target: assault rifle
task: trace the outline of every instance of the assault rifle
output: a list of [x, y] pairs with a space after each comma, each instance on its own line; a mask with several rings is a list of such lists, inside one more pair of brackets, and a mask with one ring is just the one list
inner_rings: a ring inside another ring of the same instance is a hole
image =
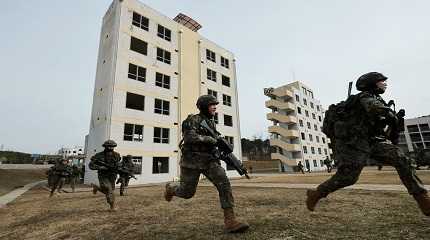
[[103, 166], [116, 173], [122, 175], [128, 175], [132, 178], [137, 179], [134, 174], [133, 174], [128, 170], [124, 168], [117, 166], [111, 165], [105, 162], [101, 161], [97, 161], [96, 164], [99, 165]]
[[[399, 141], [401, 131], [404, 131], [404, 125], [405, 109], [400, 109], [397, 113], [396, 110], [395, 104], [394, 100], [390, 100], [387, 104], [387, 106], [392, 113], [396, 116], [396, 119], [387, 123], [388, 124], [388, 128], [386, 132], [388, 137], [393, 144], [397, 145]], [[395, 109], [391, 109], [391, 106], [395, 107], [393, 108]]]
[[233, 146], [224, 138], [217, 132], [215, 131], [211, 128], [209, 126], [205, 120], [201, 121], [201, 126], [209, 132], [212, 136], [214, 138], [218, 141], [217, 142], [216, 146], [217, 146], [220, 153], [220, 159], [225, 162], [228, 166], [232, 166], [242, 177], [244, 174], [247, 179], [251, 179], [248, 175], [247, 169], [246, 169], [233, 153]]

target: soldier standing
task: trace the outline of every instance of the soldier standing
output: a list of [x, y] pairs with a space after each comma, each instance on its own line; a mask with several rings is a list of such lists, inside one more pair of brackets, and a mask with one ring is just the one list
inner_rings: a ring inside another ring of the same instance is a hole
[[362, 92], [354, 96], [356, 100], [350, 109], [351, 113], [344, 119], [336, 122], [334, 135], [335, 139], [335, 148], [336, 158], [338, 162], [338, 170], [332, 177], [318, 186], [316, 190], [308, 190], [306, 203], [308, 210], [313, 211], [317, 203], [320, 199], [337, 190], [356, 183], [363, 168], [369, 158], [388, 163], [395, 167], [403, 184], [414, 198], [423, 213], [428, 216], [430, 215], [430, 199], [421, 181], [416, 174], [414, 165], [411, 159], [405, 155], [399, 147], [391, 143], [385, 131], [387, 125], [395, 124], [397, 120], [396, 114], [388, 107], [380, 95], [384, 93], [387, 86], [386, 82], [387, 78], [383, 74], [375, 72], [371, 72], [361, 76], [356, 83], [357, 90]]
[[77, 165], [73, 165], [71, 170], [70, 181], [70, 185], [73, 193], [74, 191], [75, 193], [75, 187], [77, 182], [79, 182], [80, 178], [80, 170]]
[[132, 157], [131, 155], [126, 155], [121, 162], [119, 167], [122, 168], [123, 172], [122, 170], [119, 174], [119, 177], [117, 181], [117, 183], [120, 183], [120, 196], [124, 196], [128, 187], [129, 181], [132, 176], [132, 175], [134, 168]]
[[304, 167], [301, 161], [299, 161], [298, 165], [297, 165], [300, 172], [302, 172], [302, 174], [305, 174], [304, 169]]
[[95, 154], [91, 159], [88, 167], [92, 170], [97, 170], [98, 174], [99, 186], [92, 184], [93, 190], [93, 194], [95, 194], [99, 191], [105, 194], [108, 205], [109, 204], [112, 211], [116, 211], [115, 204], [115, 195], [114, 197], [115, 182], [117, 174], [116, 170], [118, 167], [121, 158], [119, 153], [115, 152], [114, 149], [117, 145], [113, 140], [108, 140], [103, 143], [104, 151]]
[[233, 210], [234, 206], [234, 201], [231, 186], [224, 169], [220, 166], [219, 153], [217, 157], [216, 139], [210, 136], [209, 132], [200, 126], [203, 120], [215, 131], [215, 123], [213, 119], [216, 111], [217, 99], [211, 95], [202, 95], [197, 101], [197, 106], [201, 113], [194, 115], [190, 115], [182, 124], [183, 144], [181, 147], [182, 153], [180, 163], [180, 184], [176, 185], [166, 184], [165, 195], [165, 199], [170, 202], [174, 196], [187, 199], [194, 197], [200, 174], [205, 175], [215, 186], [219, 193], [220, 202], [221, 206], [224, 211], [224, 230], [229, 233], [242, 232], [246, 231], [249, 227], [247, 223], [242, 223], [237, 221]]
[[71, 170], [69, 165], [68, 167], [68, 161], [67, 159], [63, 159], [55, 165], [52, 170], [52, 183], [51, 187], [50, 196], [51, 198], [53, 196], [56, 189], [57, 189], [58, 193], [60, 193], [65, 182], [66, 178], [68, 178], [71, 174]]
[[325, 164], [327, 168], [327, 172], [330, 173], [332, 169], [332, 165], [331, 161], [328, 156], [327, 156], [325, 160], [324, 159], [324, 164]]

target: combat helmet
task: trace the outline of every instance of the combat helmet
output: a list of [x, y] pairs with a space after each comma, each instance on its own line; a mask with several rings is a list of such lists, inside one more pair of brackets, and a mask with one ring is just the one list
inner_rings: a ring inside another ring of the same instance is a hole
[[387, 77], [382, 74], [378, 72], [370, 72], [360, 76], [356, 82], [356, 87], [358, 91], [367, 91], [374, 90], [376, 87], [376, 83], [380, 81], [384, 81], [387, 80]]
[[118, 144], [114, 141], [109, 139], [110, 140], [105, 141], [102, 146], [105, 147], [116, 147], [117, 145]]
[[199, 97], [196, 104], [197, 107], [200, 111], [207, 112], [208, 108], [208, 106], [212, 105], [216, 105], [219, 104], [217, 98], [211, 95], [203, 95]]

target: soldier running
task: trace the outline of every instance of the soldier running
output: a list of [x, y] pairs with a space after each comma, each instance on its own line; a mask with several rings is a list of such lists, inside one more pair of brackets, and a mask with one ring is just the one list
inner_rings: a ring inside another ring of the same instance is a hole
[[224, 211], [224, 230], [229, 233], [243, 232], [250, 228], [248, 224], [237, 221], [233, 210], [234, 206], [234, 200], [230, 183], [225, 171], [222, 167], [216, 153], [216, 146], [217, 140], [209, 135], [211, 134], [200, 125], [202, 121], [206, 121], [209, 126], [215, 131], [215, 125], [214, 118], [218, 101], [213, 95], [203, 95], [197, 101], [197, 106], [201, 113], [194, 115], [190, 115], [182, 124], [183, 144], [181, 148], [182, 152], [180, 163], [180, 185], [166, 184], [165, 193], [165, 199], [170, 202], [174, 196], [186, 199], [192, 198], [195, 194], [200, 174], [205, 175], [209, 181], [213, 182], [219, 193], [220, 202], [221, 206]]
[[67, 159], [63, 159], [55, 165], [52, 169], [52, 173], [51, 177], [52, 183], [51, 187], [50, 196], [51, 197], [53, 196], [56, 189], [57, 189], [58, 193], [60, 193], [65, 182], [66, 178], [68, 178], [71, 174], [71, 170], [69, 165], [68, 167], [68, 161]]
[[116, 183], [120, 183], [120, 196], [124, 196], [128, 187], [129, 181], [133, 176], [134, 164], [133, 166], [132, 156], [130, 155], [126, 155], [121, 162], [119, 167], [124, 171], [122, 171], [119, 173], [119, 177]]

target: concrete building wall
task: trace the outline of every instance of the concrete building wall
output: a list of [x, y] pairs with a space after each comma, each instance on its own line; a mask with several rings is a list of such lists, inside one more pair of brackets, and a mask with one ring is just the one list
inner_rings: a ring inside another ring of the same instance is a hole
[[[195, 32], [135, 0], [126, 0], [122, 1], [114, 0], [103, 21], [98, 61], [95, 89], [101, 89], [103, 85], [110, 90], [104, 92], [95, 90], [92, 114], [92, 121], [88, 138], [88, 147], [87, 166], [90, 158], [96, 153], [103, 150], [101, 146], [106, 139], [114, 139], [118, 144], [116, 151], [123, 155], [129, 154], [134, 157], [141, 158], [142, 170], [141, 174], [136, 174], [138, 180], [132, 180], [130, 184], [135, 184], [170, 181], [179, 176], [179, 165], [180, 153], [178, 146], [181, 137], [181, 123], [189, 114], [198, 113], [195, 104], [198, 97], [203, 94], [207, 94], [207, 85], [219, 92], [220, 109], [220, 116], [225, 113], [233, 116], [233, 127], [226, 127], [220, 122], [218, 130], [225, 135], [234, 137], [236, 155], [241, 158], [238, 108], [235, 71], [233, 67], [234, 55], [206, 39]], [[229, 89], [221, 86], [221, 74], [218, 84], [210, 85], [206, 79], [206, 47], [217, 53], [218, 59], [222, 55], [230, 60], [230, 70], [216, 65], [211, 66], [218, 74], [222, 73], [230, 77], [232, 85]], [[143, 141], [124, 141], [124, 129], [126, 124], [143, 125]], [[143, 111], [126, 108], [126, 98], [127, 92], [141, 95], [145, 97]], [[153, 173], [153, 157], [168, 157], [169, 169], [167, 173]], [[135, 80], [128, 77], [130, 63], [146, 69], [146, 77], [144, 82]], [[169, 128], [169, 143], [155, 143], [154, 141], [154, 127]], [[147, 43], [147, 55], [141, 54], [130, 50], [130, 42], [132, 37], [139, 39]], [[154, 114], [155, 98], [170, 102], [169, 115]], [[132, 24], [133, 11], [149, 19], [149, 28], [145, 30]], [[170, 88], [166, 89], [155, 85], [157, 72], [170, 76]], [[169, 64], [157, 60], [157, 47], [171, 52], [171, 63]], [[171, 31], [171, 41], [166, 40], [157, 36], [157, 29], [159, 24]], [[222, 105], [222, 93], [232, 95], [232, 106], [227, 108]], [[87, 168], [86, 183], [97, 182], [96, 173]], [[103, 124], [93, 124], [100, 115], [104, 116]], [[228, 171], [228, 175], [236, 175], [234, 171]]]
[[414, 152], [416, 148], [430, 149], [430, 115], [426, 116], [422, 116], [417, 118], [405, 119], [405, 131], [400, 134], [399, 146], [405, 151]]

